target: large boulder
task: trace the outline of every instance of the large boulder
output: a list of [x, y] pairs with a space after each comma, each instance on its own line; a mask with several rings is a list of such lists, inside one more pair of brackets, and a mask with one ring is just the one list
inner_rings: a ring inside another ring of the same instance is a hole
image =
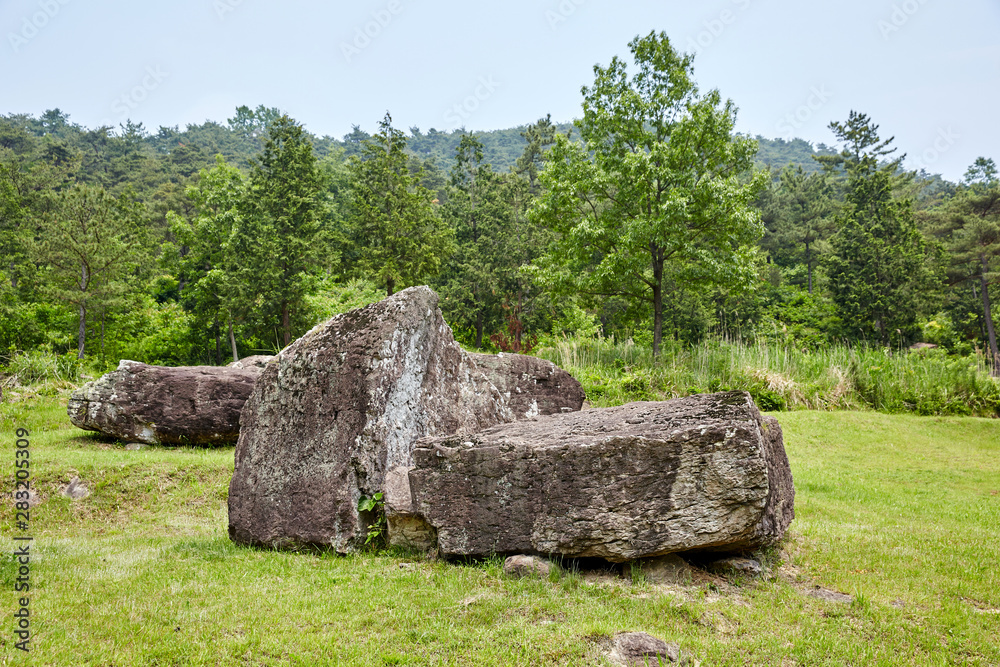
[[239, 415], [262, 369], [256, 367], [240, 368], [202, 366], [170, 368], [123, 360], [115, 371], [83, 386], [72, 394], [68, 404], [68, 414], [73, 424], [83, 429], [97, 431], [124, 441], [164, 445], [222, 445], [235, 443], [239, 434]]
[[495, 553], [530, 553], [576, 557], [597, 557], [616, 562], [680, 552], [744, 552], [779, 541], [793, 516], [794, 489], [778, 421], [762, 416], [746, 392], [729, 392], [563, 414], [498, 426], [470, 436], [427, 437], [417, 443], [407, 477], [409, 497], [397, 490], [395, 495], [410, 500], [399, 504], [408, 521], [411, 537], [419, 533], [414, 522], [422, 521], [425, 539], [433, 538], [442, 556], [479, 556]]
[[508, 400], [516, 419], [532, 419], [538, 416], [581, 410], [586, 395], [580, 383], [567, 372], [549, 361], [535, 357], [510, 353], [488, 354], [471, 353], [470, 355], [477, 365]]
[[358, 511], [359, 500], [382, 492], [387, 470], [412, 465], [412, 445], [423, 436], [471, 433], [514, 419], [506, 401], [456, 343], [439, 310], [437, 295], [427, 287], [408, 288], [378, 303], [334, 317], [285, 349], [265, 368], [242, 413], [240, 437], [235, 451], [235, 470], [229, 493], [229, 535], [237, 543], [273, 546], [323, 546], [347, 553], [363, 545], [372, 515]]

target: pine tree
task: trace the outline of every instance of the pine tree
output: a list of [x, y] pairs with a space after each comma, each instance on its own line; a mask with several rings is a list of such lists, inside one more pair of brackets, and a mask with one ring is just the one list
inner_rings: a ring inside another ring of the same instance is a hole
[[847, 175], [845, 205], [837, 220], [839, 228], [831, 240], [832, 252], [827, 261], [830, 290], [843, 324], [845, 334], [851, 338], [877, 342], [882, 345], [901, 344], [913, 338], [917, 330], [916, 322], [937, 284], [929, 265], [927, 245], [914, 220], [910, 201], [895, 199], [893, 192], [896, 184], [895, 167], [902, 157], [887, 163], [884, 159], [896, 149], [889, 149], [889, 140], [880, 140], [875, 126], [864, 115], [853, 112], [846, 126], [833, 122], [830, 127], [847, 146], [842, 154]]
[[143, 207], [128, 194], [115, 198], [101, 188], [78, 185], [57, 195], [52, 208], [38, 220], [39, 235], [33, 247], [34, 259], [46, 267], [46, 292], [50, 297], [73, 308], [78, 313], [77, 357], [84, 358], [89, 314], [101, 313], [120, 304], [127, 293], [136, 289], [128, 278], [146, 263], [145, 240], [141, 225]]
[[322, 179], [310, 140], [299, 124], [284, 114], [269, 124], [262, 152], [253, 162], [246, 193], [229, 241], [230, 262], [233, 280], [243, 288], [244, 299], [254, 299], [248, 310], [257, 310], [276, 325], [285, 347], [292, 342], [293, 321], [304, 314], [304, 299], [313, 284], [321, 250], [320, 237], [323, 202], [321, 197]]
[[398, 289], [416, 284], [436, 274], [453, 249], [454, 231], [444, 223], [436, 207], [434, 193], [420, 185], [421, 172], [411, 173], [405, 151], [406, 141], [402, 132], [393, 128], [391, 116], [387, 113], [379, 125], [380, 131], [369, 140], [362, 141], [360, 157], [352, 158], [351, 167], [354, 180], [352, 195], [351, 232], [358, 246], [357, 273], [385, 287], [387, 295], [391, 295]]

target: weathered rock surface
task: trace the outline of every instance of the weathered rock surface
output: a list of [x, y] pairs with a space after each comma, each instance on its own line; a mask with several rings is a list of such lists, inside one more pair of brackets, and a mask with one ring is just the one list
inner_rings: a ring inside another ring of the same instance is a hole
[[540, 558], [526, 555], [515, 555], [505, 559], [503, 567], [503, 572], [509, 576], [520, 578], [527, 576], [532, 576], [544, 578], [548, 576], [551, 570], [550, 565]]
[[277, 360], [267, 364], [242, 413], [240, 437], [235, 452], [235, 470], [229, 492], [229, 534], [235, 542], [272, 546], [321, 545], [346, 553], [362, 545], [371, 517], [358, 514], [358, 499], [382, 492], [387, 472], [399, 466], [410, 467], [413, 443], [422, 436], [474, 432], [514, 419], [506, 401], [456, 343], [437, 306], [437, 295], [426, 286], [406, 289], [378, 303], [334, 317], [282, 351]]
[[383, 486], [383, 497], [389, 542], [390, 546], [395, 546], [423, 551], [431, 551], [436, 548], [437, 534], [414, 510], [408, 476], [409, 467], [397, 466], [387, 472]]
[[745, 552], [780, 540], [793, 516], [794, 489], [778, 421], [762, 417], [747, 392], [729, 392], [550, 416], [498, 426], [473, 435], [424, 438], [417, 443], [409, 476], [413, 516], [421, 518], [437, 536], [437, 546], [442, 556], [486, 555], [492, 553], [560, 554], [569, 557], [598, 557], [617, 562], [687, 551]]
[[240, 412], [261, 372], [260, 368], [237, 368], [202, 366], [169, 368], [122, 360], [116, 370], [86, 384], [71, 395], [67, 411], [72, 423], [82, 429], [97, 431], [124, 441], [166, 445], [219, 445], [235, 443], [238, 437]]
[[535, 357], [513, 353], [487, 354], [471, 353], [471, 357], [488, 378], [508, 400], [517, 420], [532, 419], [538, 416], [581, 410], [585, 395], [580, 383], [567, 372], [549, 361]]

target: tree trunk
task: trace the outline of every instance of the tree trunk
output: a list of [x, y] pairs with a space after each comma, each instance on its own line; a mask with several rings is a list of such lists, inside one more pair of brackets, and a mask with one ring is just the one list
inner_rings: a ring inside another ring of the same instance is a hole
[[476, 314], [476, 322], [475, 326], [476, 330], [476, 348], [481, 350], [483, 341], [483, 331], [484, 327], [482, 311], [478, 310]]
[[282, 323], [284, 343], [282, 346], [287, 347], [291, 342], [290, 312], [288, 302], [283, 300], [282, 305]]
[[234, 333], [232, 320], [230, 318], [228, 325], [229, 339], [232, 351], [233, 362], [239, 361], [239, 357], [236, 343]]
[[83, 359], [85, 350], [86, 320], [86, 307], [82, 303], [79, 307], [78, 347], [78, 359]]
[[215, 365], [220, 366], [222, 365], [221, 358], [221, 348], [220, 329], [218, 319], [216, 318], [213, 325], [213, 329], [215, 344]]
[[807, 267], [808, 283], [808, 293], [811, 295], [813, 291], [813, 281], [812, 277], [813, 269], [811, 254], [809, 244], [806, 244]]
[[101, 313], [100, 328], [100, 338], [101, 356], [102, 364], [105, 358], [105, 321], [106, 313], [103, 309]]
[[393, 278], [390, 277], [386, 279], [387, 296], [392, 296], [394, 293], [394, 287], [395, 283]]
[[995, 329], [992, 318], [991, 307], [986, 276], [988, 272], [988, 264], [985, 255], [980, 255], [982, 270], [980, 276], [980, 283], [985, 322], [987, 330], [990, 349], [992, 357], [992, 375], [996, 377], [1000, 377], [1000, 353], [998, 353], [998, 347]]
[[652, 351], [654, 359], [659, 356], [661, 342], [662, 340], [663, 319], [662, 296], [663, 260], [657, 257], [654, 252], [653, 266], [654, 282], [652, 287], [653, 291], [654, 322], [653, 329], [653, 347]]

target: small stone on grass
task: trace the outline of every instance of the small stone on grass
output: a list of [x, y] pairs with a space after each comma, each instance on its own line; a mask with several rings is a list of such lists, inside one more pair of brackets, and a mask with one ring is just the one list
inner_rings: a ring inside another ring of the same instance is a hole
[[503, 567], [503, 571], [506, 575], [520, 578], [526, 576], [537, 576], [543, 578], [548, 577], [550, 570], [550, 565], [543, 560], [532, 556], [522, 555], [517, 555], [506, 558]]

